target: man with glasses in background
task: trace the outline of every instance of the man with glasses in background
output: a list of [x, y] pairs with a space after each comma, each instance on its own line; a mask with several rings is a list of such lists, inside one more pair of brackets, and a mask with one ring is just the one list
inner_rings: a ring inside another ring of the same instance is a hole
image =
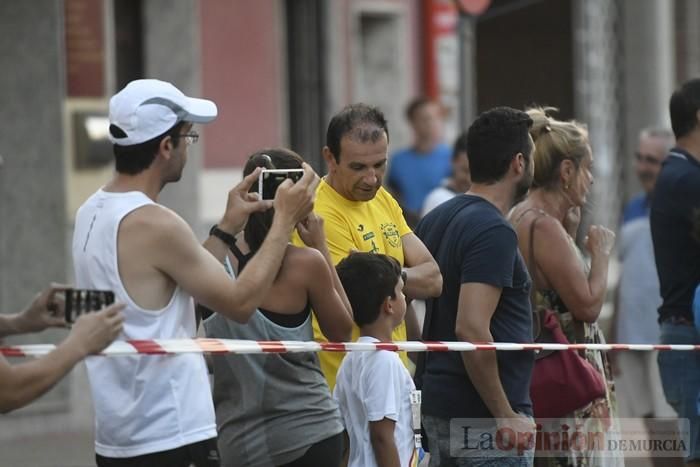
[[[287, 180], [278, 188], [274, 202], [250, 197], [248, 190], [257, 179], [260, 170], [254, 171], [229, 192], [226, 210], [220, 222], [211, 229], [209, 238], [200, 246], [191, 228], [176, 213], [157, 203], [159, 193], [167, 183], [179, 181], [187, 159], [187, 147], [199, 138], [192, 124], [211, 122], [217, 115], [217, 107], [212, 101], [187, 97], [171, 83], [150, 79], [132, 81], [109, 101], [109, 131], [115, 157], [116, 174], [110, 182], [91, 196], [78, 210], [73, 241], [76, 287], [114, 291], [117, 301], [125, 304], [122, 339], [137, 340], [192, 338], [197, 331], [193, 300], [238, 322], [246, 322], [264, 298], [278, 272], [294, 227], [311, 212], [318, 176], [304, 163], [304, 176], [295, 184]], [[201, 354], [153, 355], [87, 359], [87, 364], [96, 416], [95, 437], [97, 466], [218, 466], [215, 417], [206, 365]], [[275, 206], [274, 222], [261, 248], [235, 280], [230, 279], [221, 262], [251, 213], [269, 208]]]
[[[633, 344], [657, 344], [661, 341], [657, 309], [662, 303], [652, 241], [649, 214], [654, 187], [663, 162], [676, 141], [670, 129], [648, 128], [640, 131], [637, 151], [635, 153], [635, 170], [643, 191], [628, 202], [624, 209], [619, 235], [618, 253], [621, 267], [620, 280], [617, 291], [615, 316], [612, 341]], [[658, 368], [656, 352], [621, 352], [611, 354], [614, 358], [620, 415], [629, 418], [674, 417], [674, 412], [665, 401]]]
[[623, 223], [642, 216], [648, 217], [654, 187], [663, 162], [674, 144], [675, 139], [671, 130], [660, 128], [646, 128], [641, 131], [639, 135], [638, 149], [634, 153], [636, 163], [635, 170], [643, 191], [631, 200], [626, 206], [623, 212]]

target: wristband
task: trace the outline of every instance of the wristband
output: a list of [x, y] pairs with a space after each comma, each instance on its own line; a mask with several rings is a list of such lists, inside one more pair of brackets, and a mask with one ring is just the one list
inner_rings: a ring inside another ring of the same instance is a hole
[[236, 237], [220, 229], [216, 223], [210, 230], [209, 235], [214, 236], [224, 242], [232, 251], [235, 247], [236, 243]]

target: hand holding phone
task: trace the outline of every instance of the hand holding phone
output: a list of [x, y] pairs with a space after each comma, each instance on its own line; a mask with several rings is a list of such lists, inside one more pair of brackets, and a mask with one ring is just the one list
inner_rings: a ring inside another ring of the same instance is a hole
[[283, 182], [288, 178], [292, 180], [295, 183], [302, 178], [304, 172], [303, 169], [263, 169], [259, 175], [258, 184], [258, 192], [260, 195], [262, 200], [273, 200], [278, 187]]
[[285, 181], [278, 186], [274, 197], [275, 219], [291, 230], [311, 213], [313, 209], [316, 192], [320, 179], [308, 164], [302, 163], [303, 176], [295, 183]]
[[32, 301], [18, 316], [18, 318], [21, 324], [18, 328], [18, 332], [23, 333], [40, 332], [50, 327], [65, 327], [66, 323], [64, 318], [65, 302], [63, 293], [72, 286], [64, 284], [52, 283], [45, 289], [36, 295]]

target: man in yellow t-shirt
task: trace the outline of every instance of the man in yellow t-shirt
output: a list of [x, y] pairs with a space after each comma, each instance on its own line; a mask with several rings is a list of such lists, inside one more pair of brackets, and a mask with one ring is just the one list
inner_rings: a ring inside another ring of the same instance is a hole
[[[317, 189], [314, 211], [324, 219], [324, 227], [331, 256], [335, 264], [354, 250], [387, 254], [395, 258], [404, 266], [405, 278], [404, 294], [411, 299], [422, 299], [437, 296], [441, 293], [442, 279], [439, 268], [424, 244], [415, 236], [406, 223], [401, 209], [395, 199], [381, 186], [387, 164], [388, 144], [388, 130], [386, 120], [380, 109], [362, 104], [355, 104], [346, 107], [332, 118], [327, 131], [326, 145], [323, 149], [323, 155], [329, 170]], [[332, 391], [335, 384], [336, 375], [344, 354], [340, 353], [320, 352], [321, 367]], [[391, 334], [394, 340], [418, 339], [420, 335], [418, 322], [410, 306], [405, 321]], [[314, 336], [316, 340], [325, 340], [314, 318]], [[353, 326], [353, 342], [359, 335], [359, 328]], [[303, 245], [295, 235], [294, 244]], [[404, 363], [408, 362], [406, 355], [402, 353]]]

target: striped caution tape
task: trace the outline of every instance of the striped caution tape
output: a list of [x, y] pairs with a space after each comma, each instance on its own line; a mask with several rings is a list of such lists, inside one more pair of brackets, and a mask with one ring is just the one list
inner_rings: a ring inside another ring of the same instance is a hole
[[[510, 343], [428, 342], [411, 341], [370, 343], [363, 342], [343, 343], [303, 341], [260, 341], [200, 338], [198, 339], [167, 339], [116, 341], [103, 351], [100, 355], [109, 356], [136, 355], [164, 355], [194, 353], [199, 354], [247, 354], [313, 352], [326, 351], [335, 352], [384, 350], [418, 352], [472, 351], [487, 350], [513, 351], [566, 350], [633, 351], [700, 351], [700, 345], [657, 345], [635, 344], [569, 344], [547, 343], [526, 344]], [[22, 345], [0, 347], [0, 354], [9, 357], [43, 356], [54, 350], [57, 346], [48, 344]]]

